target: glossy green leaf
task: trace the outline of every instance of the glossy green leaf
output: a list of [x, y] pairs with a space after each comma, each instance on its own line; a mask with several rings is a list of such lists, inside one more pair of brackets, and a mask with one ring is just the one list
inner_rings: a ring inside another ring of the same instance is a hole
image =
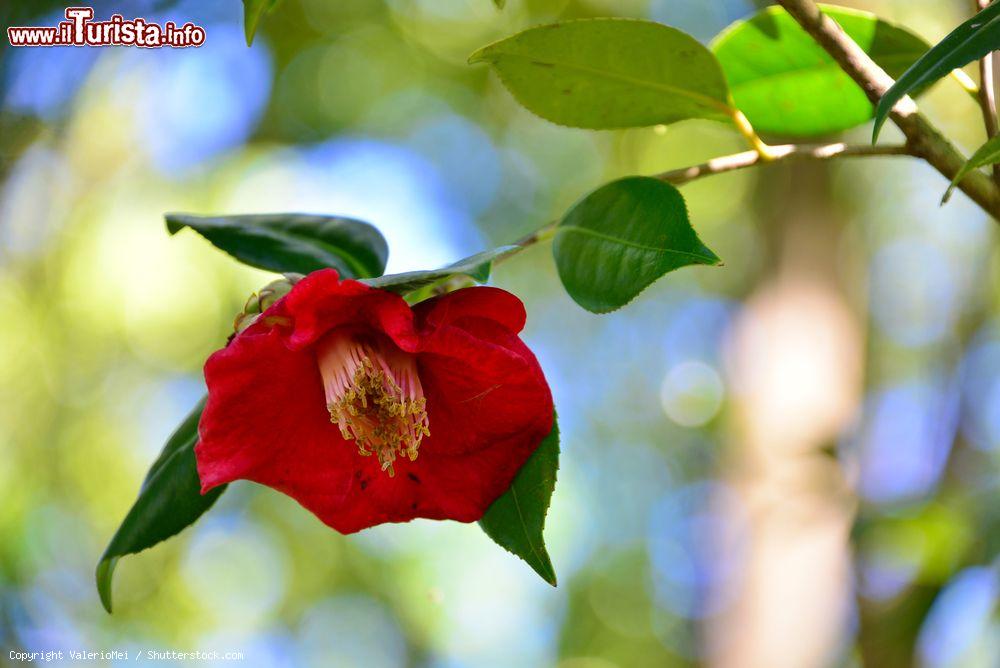
[[363, 278], [379, 276], [383, 273], [388, 254], [386, 241], [376, 228], [367, 223], [347, 218], [301, 214], [272, 214], [207, 217], [178, 214], [166, 214], [167, 229], [172, 235], [185, 227], [193, 229], [219, 248], [246, 264], [274, 272], [306, 274], [327, 267], [336, 268], [344, 278]]
[[[735, 104], [747, 117], [757, 131], [786, 135], [812, 136], [839, 132], [861, 124], [873, 117], [873, 106], [863, 91], [782, 7], [771, 6], [748, 19], [735, 22], [714, 40], [711, 47], [718, 59], [727, 78]], [[870, 13], [822, 4], [824, 13], [836, 20], [850, 37], [884, 69], [892, 76], [898, 76], [928, 50], [929, 45], [919, 37]]]
[[605, 185], [586, 196], [567, 213], [557, 227], [553, 250], [560, 278], [571, 297], [584, 308], [595, 313], [606, 313], [622, 307], [665, 273], [690, 264], [719, 264], [719, 258], [701, 242], [690, 224], [684, 199], [675, 187], [659, 180], [647, 177], [628, 177]]
[[493, 262], [519, 250], [519, 246], [505, 246], [476, 254], [440, 269], [408, 272], [383, 276], [361, 281], [372, 287], [388, 290], [400, 294], [405, 294], [446, 281], [457, 276], [466, 276], [479, 283], [486, 283], [489, 279]]
[[556, 575], [545, 546], [543, 533], [546, 516], [557, 477], [559, 453], [559, 433], [557, 421], [554, 417], [552, 431], [542, 442], [518, 473], [509, 489], [491, 505], [479, 522], [481, 528], [494, 542], [522, 559], [547, 582], [556, 587], [557, 582]]
[[244, 29], [246, 41], [248, 46], [252, 45], [253, 40], [263, 15], [273, 9], [279, 0], [243, 0], [244, 8]]
[[140, 552], [178, 533], [198, 519], [216, 500], [224, 490], [224, 486], [217, 487], [203, 496], [200, 491], [200, 482], [197, 472], [194, 447], [198, 437], [197, 426], [203, 407], [202, 401], [185, 420], [169, 439], [144, 480], [137, 499], [116, 532], [101, 558], [96, 571], [97, 588], [103, 605], [108, 612], [112, 611], [112, 579], [118, 560], [123, 556]]
[[942, 203], [947, 202], [958, 183], [969, 173], [975, 169], [1000, 162], [1000, 134], [990, 139], [981, 146], [975, 152], [963, 166], [955, 176], [945, 193], [942, 199]]
[[142, 484], [142, 488], [146, 487], [149, 483], [175, 452], [191, 445], [197, 438], [198, 434], [197, 430], [204, 407], [207, 400], [207, 396], [200, 399], [183, 421], [174, 431], [162, 449], [159, 455], [147, 472]]
[[873, 143], [876, 139], [892, 108], [903, 97], [947, 75], [953, 70], [979, 59], [1000, 47], [1000, 3], [993, 2], [950, 33], [903, 73], [881, 99], [876, 107]]
[[713, 54], [696, 40], [683, 32], [658, 23], [635, 20], [602, 18], [570, 21], [530, 29], [480, 49], [470, 57], [470, 63], [487, 62], [493, 66], [506, 86], [521, 104], [539, 116], [562, 125], [594, 129], [636, 127], [671, 123], [689, 118], [731, 119], [726, 82]]

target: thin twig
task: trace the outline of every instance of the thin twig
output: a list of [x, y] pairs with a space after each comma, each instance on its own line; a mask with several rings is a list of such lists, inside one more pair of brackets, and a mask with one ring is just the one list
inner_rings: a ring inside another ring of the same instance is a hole
[[517, 255], [522, 251], [543, 241], [552, 238], [555, 234], [558, 223], [558, 221], [552, 221], [513, 242], [513, 246], [519, 246], [518, 250], [502, 255], [493, 261], [493, 265], [495, 266]]
[[[529, 234], [522, 237], [514, 242], [513, 245], [525, 248], [549, 238], [554, 235], [558, 221], [552, 221]], [[500, 260], [504, 259], [501, 256]]]
[[[653, 177], [677, 186], [700, 178], [751, 167], [760, 164], [766, 164], [788, 160], [824, 160], [841, 157], [910, 156], [909, 148], [904, 145], [849, 145], [842, 143], [810, 145], [787, 144], [767, 146], [768, 155], [763, 157], [757, 149], [711, 159], [704, 163], [661, 173]], [[520, 238], [513, 243], [522, 250], [554, 237], [558, 222], [550, 222], [531, 233]], [[498, 258], [493, 264], [498, 264], [518, 253], [511, 253]]]
[[984, 124], [989, 139], [998, 134], [997, 108], [994, 88], [992, 84], [993, 76], [993, 59], [992, 53], [979, 60], [979, 70], [982, 83], [978, 95], [984, 118]]
[[[893, 79], [867, 55], [843, 30], [835, 21], [821, 12], [813, 0], [778, 0], [778, 2], [863, 90], [873, 104], [877, 103], [893, 83]], [[918, 110], [912, 99], [904, 97], [893, 108], [889, 116], [903, 133], [912, 154], [923, 159], [950, 181], [965, 163], [965, 158]], [[996, 220], [1000, 222], [1000, 188], [989, 176], [973, 170], [957, 186]]]
[[821, 145], [799, 145], [791, 144], [768, 146], [770, 159], [765, 161], [756, 150], [747, 151], [712, 159], [701, 164], [669, 171], [657, 175], [654, 177], [677, 186], [703, 177], [751, 167], [760, 164], [790, 160], [824, 160], [839, 157], [892, 156], [911, 155], [906, 145], [848, 145], [841, 142]]
[[[987, 139], [991, 139], [998, 134], [998, 121], [994, 82], [994, 69], [993, 54], [991, 51], [978, 62], [980, 81], [978, 92], [978, 99], [982, 111]], [[982, 11], [990, 4], [990, 0], [972, 0], [976, 11]], [[993, 178], [1000, 185], [1000, 164], [993, 164]]]

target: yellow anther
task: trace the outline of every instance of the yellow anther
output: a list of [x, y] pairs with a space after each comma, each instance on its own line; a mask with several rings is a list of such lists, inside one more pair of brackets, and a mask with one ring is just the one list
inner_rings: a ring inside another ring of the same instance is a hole
[[334, 333], [320, 343], [317, 357], [326, 392], [327, 406], [331, 421], [339, 426], [342, 436], [347, 440], [354, 440], [360, 454], [364, 456], [376, 455], [383, 470], [392, 478], [395, 473], [393, 464], [398, 456], [405, 456], [411, 461], [416, 461], [421, 440], [430, 434], [426, 404], [413, 356], [398, 350], [389, 342], [380, 344], [361, 341], [351, 335], [339, 335]]

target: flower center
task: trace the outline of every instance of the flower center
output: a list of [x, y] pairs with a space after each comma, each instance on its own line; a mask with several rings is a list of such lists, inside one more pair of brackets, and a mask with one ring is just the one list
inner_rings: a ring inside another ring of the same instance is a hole
[[335, 332], [319, 342], [317, 356], [331, 422], [338, 425], [344, 438], [356, 442], [359, 453], [364, 456], [377, 455], [383, 471], [387, 471], [390, 477], [394, 475], [393, 463], [399, 455], [415, 461], [422, 438], [429, 434], [426, 404], [414, 356], [398, 350], [390, 342], [383, 345], [344, 333]]

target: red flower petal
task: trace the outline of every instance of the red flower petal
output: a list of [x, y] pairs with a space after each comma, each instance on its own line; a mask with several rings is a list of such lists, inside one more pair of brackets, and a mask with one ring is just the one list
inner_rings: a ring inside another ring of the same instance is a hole
[[489, 287], [474, 287], [455, 291], [422, 302], [413, 307], [417, 320], [426, 327], [430, 327], [451, 324], [470, 317], [493, 320], [515, 334], [523, 329], [526, 318], [524, 306], [520, 299], [505, 290]]
[[286, 341], [291, 348], [301, 349], [313, 344], [325, 334], [338, 327], [355, 327], [385, 333], [403, 350], [413, 353], [420, 344], [413, 326], [413, 314], [409, 306], [399, 295], [383, 290], [376, 290], [354, 280], [341, 280], [334, 269], [325, 269], [310, 274], [296, 284], [291, 292], [281, 302], [281, 312], [291, 318], [294, 323]]
[[341, 436], [335, 425], [330, 424], [318, 371], [311, 351], [295, 352], [285, 346], [277, 330], [255, 325], [235, 338], [229, 346], [213, 354], [206, 363], [205, 372], [209, 396], [199, 427], [199, 441], [195, 449], [203, 493], [213, 487], [239, 479], [250, 479], [286, 492], [300, 500], [317, 499], [312, 505], [327, 505], [340, 502], [350, 487], [354, 450]]
[[424, 444], [428, 452], [452, 455], [473, 452], [509, 436], [533, 430], [542, 430], [540, 441], [552, 427], [552, 399], [535, 357], [516, 335], [493, 322], [481, 319], [466, 319], [462, 325], [436, 329], [424, 343], [424, 351], [419, 358], [420, 374], [428, 404], [428, 415], [438, 424], [445, 423], [448, 429], [431, 429], [431, 435]]

